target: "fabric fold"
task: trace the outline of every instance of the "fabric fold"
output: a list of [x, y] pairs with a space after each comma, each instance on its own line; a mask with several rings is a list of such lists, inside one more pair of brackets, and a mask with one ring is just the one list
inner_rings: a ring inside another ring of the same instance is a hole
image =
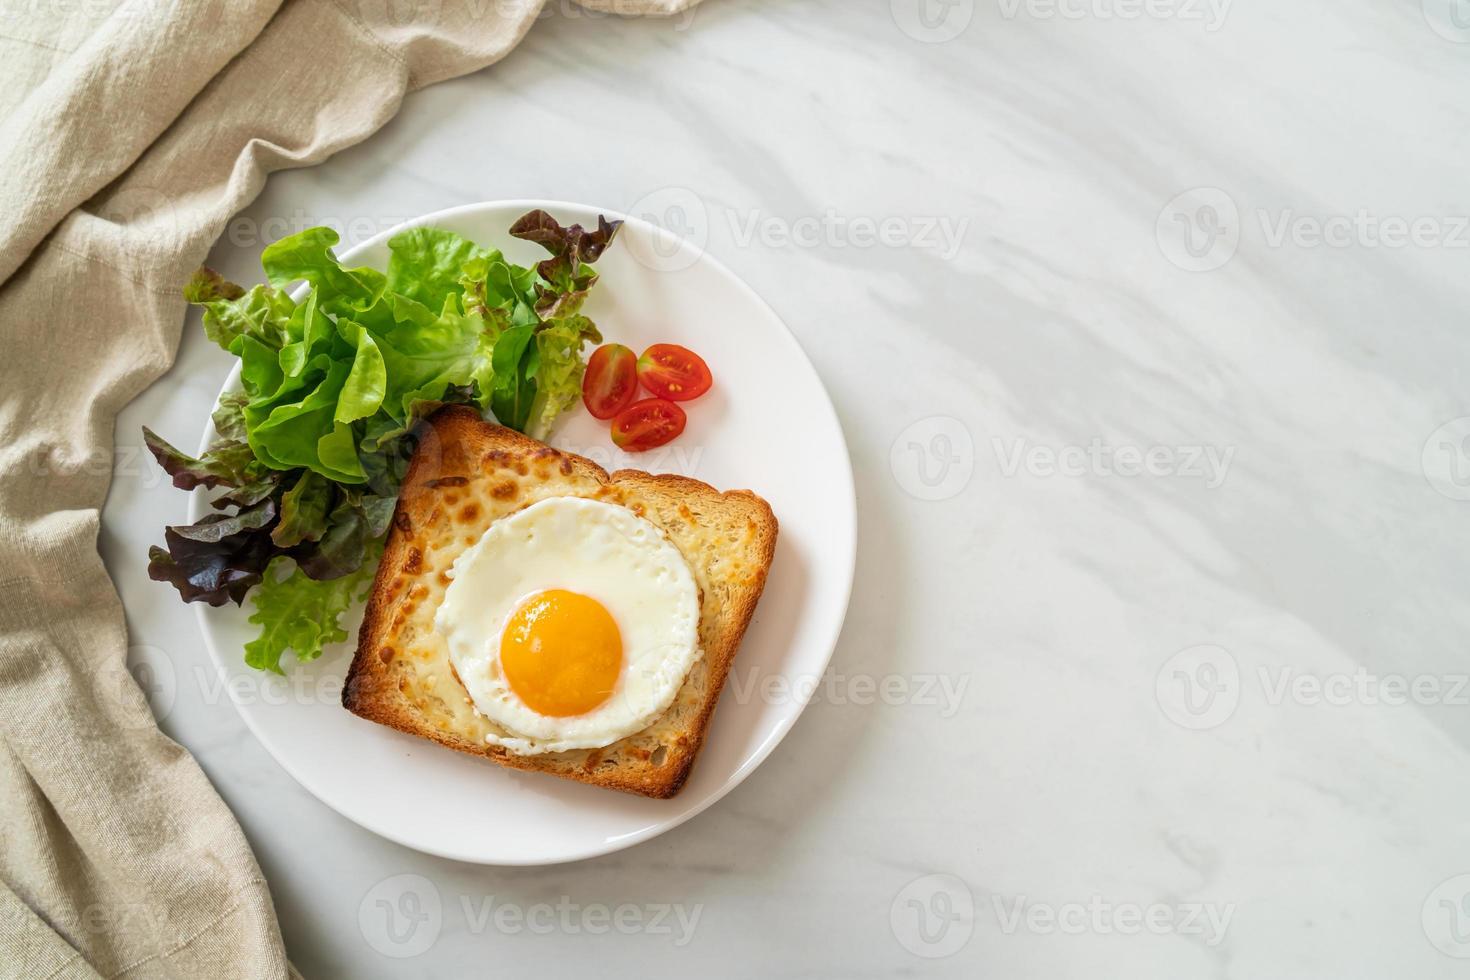
[[[6, 219], [0, 222], [0, 283], [4, 282], [63, 217], [124, 173], [182, 113], [191, 100], [263, 30], [280, 2], [209, 0], [158, 4], [118, 3], [76, 48], [57, 60], [48, 74], [0, 123], [0, 200], [6, 203]], [[46, 30], [49, 7], [42, 4], [33, 24], [38, 32]]]

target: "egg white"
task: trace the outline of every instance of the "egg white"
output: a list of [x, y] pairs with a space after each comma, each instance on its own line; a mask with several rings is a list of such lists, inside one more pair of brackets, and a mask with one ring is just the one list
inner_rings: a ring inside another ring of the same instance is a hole
[[[486, 741], [523, 755], [602, 747], [644, 729], [668, 709], [698, 656], [699, 594], [687, 561], [657, 526], [621, 506], [578, 497], [550, 497], [496, 522], [455, 560], [448, 574], [452, 581], [435, 616], [435, 628], [446, 640], [450, 659], [476, 708], [505, 733], [491, 733]], [[624, 652], [622, 671], [612, 695], [597, 708], [578, 716], [554, 717], [535, 712], [510, 689], [500, 665], [500, 637], [511, 614], [532, 595], [550, 589], [565, 589], [600, 601], [619, 626]]]

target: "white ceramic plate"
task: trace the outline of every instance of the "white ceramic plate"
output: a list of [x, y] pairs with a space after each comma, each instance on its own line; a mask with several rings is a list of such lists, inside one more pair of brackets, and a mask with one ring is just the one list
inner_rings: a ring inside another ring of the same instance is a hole
[[[597, 264], [602, 276], [586, 307], [606, 338], [640, 350], [654, 342], [680, 342], [704, 356], [718, 380], [713, 391], [690, 405], [687, 431], [669, 447], [629, 458], [613, 449], [606, 427], [578, 406], [550, 440], [558, 447], [588, 456], [610, 470], [623, 465], [696, 477], [721, 489], [751, 488], [769, 500], [782, 527], [768, 584], [733, 668], [701, 756], [681, 794], [666, 802], [635, 797], [536, 774], [511, 771], [359, 719], [340, 707], [340, 690], [353, 650], [345, 643], [311, 664], [286, 663], [286, 678], [262, 674], [243, 665], [243, 646], [254, 634], [245, 609], [199, 607], [204, 638], [247, 725], [284, 768], [320, 800], [363, 827], [412, 848], [453, 859], [496, 865], [550, 864], [595, 856], [633, 845], [679, 825], [730, 792], [773, 750], [804, 709], [803, 696], [827, 667], [847, 608], [856, 560], [855, 500], [849, 457], [833, 407], [809, 360], [773, 310], [722, 264], [651, 224], [628, 217], [617, 241]], [[564, 223], [595, 224], [599, 209], [554, 202], [517, 201], [479, 204], [443, 211], [407, 223], [448, 228], [527, 265], [545, 253], [506, 234], [516, 217], [542, 206]], [[352, 264], [386, 267], [388, 240], [400, 227], [342, 253]], [[190, 519], [201, 517], [208, 503], [196, 492]], [[224, 387], [238, 386], [238, 370]]]

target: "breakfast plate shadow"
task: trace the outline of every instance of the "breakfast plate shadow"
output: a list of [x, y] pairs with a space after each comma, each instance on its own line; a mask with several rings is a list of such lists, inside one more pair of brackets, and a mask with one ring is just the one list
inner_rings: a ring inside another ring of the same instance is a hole
[[[595, 224], [599, 214], [626, 220], [615, 244], [598, 262], [601, 280], [585, 307], [607, 340], [641, 350], [655, 342], [679, 343], [700, 353], [712, 367], [718, 389], [690, 407], [686, 433], [664, 449], [631, 456], [614, 450], [606, 428], [578, 406], [548, 440], [554, 447], [586, 456], [609, 471], [632, 468], [691, 476], [722, 490], [751, 489], [768, 500], [781, 526], [767, 586], [735, 661], [702, 752], [682, 793], [669, 800], [647, 799], [533, 773], [514, 772], [360, 719], [341, 708], [340, 693], [354, 644], [338, 644], [313, 664], [283, 660], [286, 677], [257, 672], [243, 664], [243, 648], [254, 634], [245, 608], [197, 606], [205, 644], [247, 726], [278, 762], [314, 796], [364, 828], [408, 847], [451, 859], [491, 865], [544, 865], [588, 858], [625, 848], [678, 826], [725, 796], [764, 760], [792, 727], [832, 656], [851, 595], [856, 553], [856, 507], [849, 454], [828, 394], [794, 336], [753, 290], [709, 254], [638, 218], [582, 205], [538, 200], [474, 204], [423, 216], [341, 252], [345, 263], [386, 267], [388, 239], [404, 228], [429, 225], [455, 231], [527, 265], [538, 259], [538, 247], [510, 238], [508, 228], [524, 212], [542, 207], [564, 223]], [[209, 509], [204, 492], [196, 491], [189, 506], [192, 521]], [[222, 391], [239, 387], [238, 367]], [[348, 621], [354, 641], [360, 610]], [[201, 447], [215, 435], [207, 424]]]

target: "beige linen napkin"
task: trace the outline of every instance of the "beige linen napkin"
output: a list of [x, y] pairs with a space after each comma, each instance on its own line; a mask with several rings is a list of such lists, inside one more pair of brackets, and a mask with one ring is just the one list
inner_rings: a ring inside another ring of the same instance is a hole
[[[284, 977], [289, 971], [266, 885], [237, 824], [188, 752], [159, 732], [124, 664], [127, 638], [120, 604], [96, 551], [99, 511], [109, 483], [115, 413], [171, 365], [184, 316], [180, 289], [232, 215], [253, 198], [273, 170], [316, 163], [371, 134], [398, 111], [405, 92], [491, 64], [509, 52], [542, 13], [542, 0], [0, 0], [0, 475], [0, 954], [2, 977]], [[697, 0], [588, 0], [583, 5], [621, 14], [675, 13]]]

